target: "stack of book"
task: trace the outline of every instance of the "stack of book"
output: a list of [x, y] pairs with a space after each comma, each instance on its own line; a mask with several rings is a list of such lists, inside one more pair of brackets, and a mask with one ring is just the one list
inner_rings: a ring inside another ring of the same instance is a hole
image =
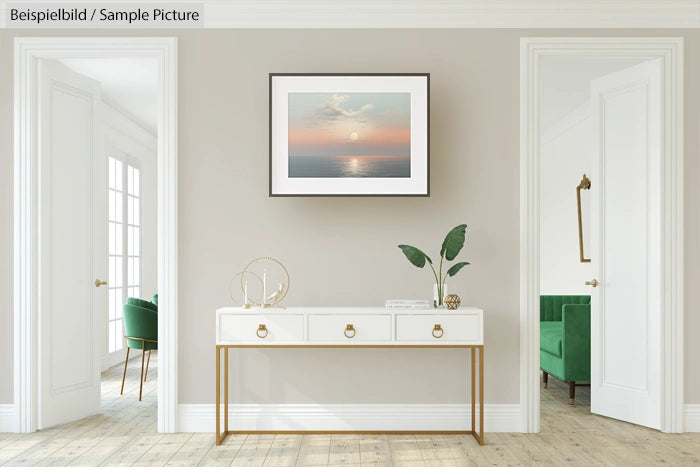
[[386, 300], [385, 305], [387, 309], [427, 309], [432, 308], [430, 301], [426, 300]]

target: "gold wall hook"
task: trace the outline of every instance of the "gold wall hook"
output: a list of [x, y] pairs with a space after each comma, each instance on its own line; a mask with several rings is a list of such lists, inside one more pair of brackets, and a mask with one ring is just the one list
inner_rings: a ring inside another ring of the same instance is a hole
[[583, 237], [582, 216], [581, 201], [581, 197], [580, 193], [582, 189], [585, 190], [589, 190], [591, 186], [591, 182], [589, 178], [583, 173], [583, 177], [576, 189], [577, 204], [578, 224], [579, 250], [580, 254], [580, 263], [592, 262], [590, 258], [585, 258], [584, 254]]

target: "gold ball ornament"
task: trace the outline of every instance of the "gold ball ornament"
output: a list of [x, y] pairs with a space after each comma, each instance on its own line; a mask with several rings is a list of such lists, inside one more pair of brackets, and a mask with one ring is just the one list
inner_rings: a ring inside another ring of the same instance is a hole
[[455, 310], [459, 308], [461, 301], [458, 295], [454, 294], [450, 294], [445, 297], [444, 302], [447, 309], [451, 310]]

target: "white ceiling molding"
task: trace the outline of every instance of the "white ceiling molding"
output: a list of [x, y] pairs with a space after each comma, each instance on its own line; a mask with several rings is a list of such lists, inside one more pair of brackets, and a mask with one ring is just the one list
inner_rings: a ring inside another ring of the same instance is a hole
[[[202, 2], [205, 6], [204, 25], [208, 28], [695, 28], [700, 27], [700, 0], [442, 0], [296, 0], [207, 0]], [[1, 0], [0, 25], [4, 26], [7, 15], [6, 0]], [[108, 0], [93, 0], [90, 4], [117, 4]], [[173, 4], [166, 0], [150, 0], [149, 4], [159, 3]], [[42, 3], [63, 3], [59, 0], [43, 0]]]

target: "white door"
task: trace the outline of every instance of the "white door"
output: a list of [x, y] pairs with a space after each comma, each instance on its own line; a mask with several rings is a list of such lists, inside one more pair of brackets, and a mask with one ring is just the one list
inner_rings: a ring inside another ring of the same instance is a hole
[[591, 409], [594, 413], [654, 428], [660, 428], [660, 356], [661, 322], [660, 316], [661, 250], [660, 184], [661, 176], [661, 62], [654, 60], [594, 80], [591, 84], [591, 99], [594, 134], [594, 147], [591, 194], [591, 241], [593, 276], [599, 283], [599, 287], [591, 288]]
[[57, 62], [40, 59], [38, 66], [40, 84], [37, 98], [40, 166], [40, 241], [41, 255], [40, 276], [42, 295], [39, 306], [39, 320], [38, 429], [69, 422], [97, 412], [100, 408], [100, 345], [104, 338], [104, 319], [107, 303], [107, 287], [96, 287], [96, 279], [104, 280], [107, 276], [106, 167], [97, 150], [97, 118], [100, 90], [98, 83], [69, 70]]

